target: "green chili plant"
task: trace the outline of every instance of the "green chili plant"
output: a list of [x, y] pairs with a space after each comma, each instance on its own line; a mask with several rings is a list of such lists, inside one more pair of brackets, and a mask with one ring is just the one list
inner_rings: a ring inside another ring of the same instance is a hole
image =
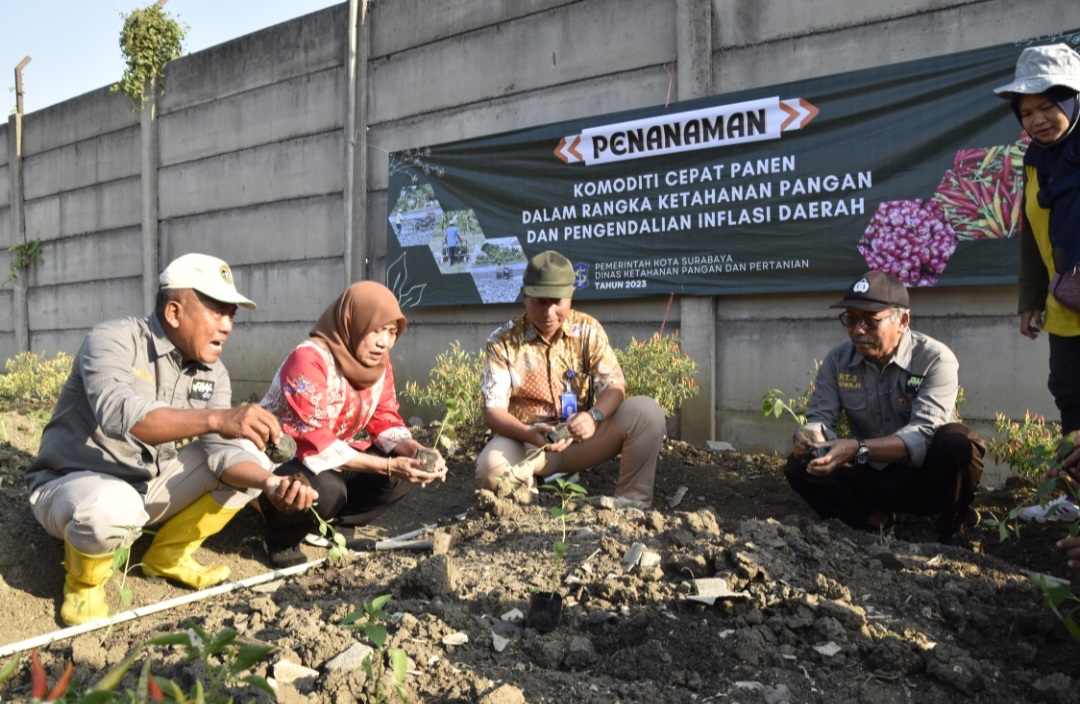
[[626, 347], [614, 350], [625, 378], [627, 396], [642, 395], [652, 397], [663, 409], [666, 417], [672, 417], [684, 401], [700, 394], [700, 388], [695, 382], [697, 367], [696, 362], [681, 350], [679, 332], [666, 336], [656, 332], [647, 340], [632, 339]]
[[386, 671], [386, 662], [389, 657], [395, 690], [401, 702], [409, 702], [404, 685], [407, 672], [408, 656], [402, 647], [389, 648], [388, 644], [387, 615], [383, 608], [392, 595], [386, 594], [364, 602], [361, 609], [348, 614], [339, 626], [351, 630], [361, 630], [374, 646], [376, 651], [363, 659], [362, 666], [372, 688], [372, 694], [376, 702], [385, 702], [385, 694], [383, 690], [383, 678]]
[[553, 483], [543, 484], [541, 488], [556, 493], [559, 498], [559, 503], [549, 508], [550, 517], [560, 524], [561, 532], [560, 538], [554, 542], [550, 593], [553, 597], [557, 593], [561, 578], [562, 564], [565, 556], [568, 531], [567, 520], [570, 505], [575, 501], [584, 498], [587, 493], [586, 489], [580, 485], [557, 477]]

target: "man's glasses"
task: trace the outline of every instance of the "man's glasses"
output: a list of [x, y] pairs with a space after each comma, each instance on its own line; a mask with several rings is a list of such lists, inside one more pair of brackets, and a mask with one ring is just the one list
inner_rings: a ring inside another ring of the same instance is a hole
[[855, 328], [860, 324], [864, 326], [868, 332], [876, 331], [882, 323], [894, 317], [894, 313], [890, 311], [883, 316], [877, 317], [861, 317], [855, 316], [846, 311], [838, 316], [841, 325], [850, 330]]

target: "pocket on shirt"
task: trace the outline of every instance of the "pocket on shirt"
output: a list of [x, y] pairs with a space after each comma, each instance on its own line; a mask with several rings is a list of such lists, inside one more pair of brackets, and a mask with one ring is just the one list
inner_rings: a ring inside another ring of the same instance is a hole
[[859, 411], [864, 410], [867, 406], [867, 400], [865, 390], [861, 388], [853, 389], [840, 387], [839, 391], [839, 395], [841, 403], [843, 409], [851, 411]]

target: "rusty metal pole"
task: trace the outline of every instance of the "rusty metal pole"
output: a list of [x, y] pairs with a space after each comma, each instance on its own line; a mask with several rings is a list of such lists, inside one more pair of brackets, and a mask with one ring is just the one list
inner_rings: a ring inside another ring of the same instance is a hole
[[31, 60], [31, 56], [26, 56], [15, 68], [16, 114], [22, 115], [24, 113], [22, 75], [22, 70]]

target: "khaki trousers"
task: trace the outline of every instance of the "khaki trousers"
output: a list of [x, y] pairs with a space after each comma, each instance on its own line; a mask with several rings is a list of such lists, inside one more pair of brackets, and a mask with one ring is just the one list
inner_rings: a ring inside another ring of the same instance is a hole
[[[544, 452], [531, 463], [532, 476], [544, 476], [560, 473], [572, 473], [600, 464], [621, 454], [619, 476], [615, 492], [617, 496], [652, 505], [657, 460], [666, 428], [663, 410], [651, 397], [635, 396], [624, 400], [613, 416], [600, 424], [595, 435], [586, 441], [573, 443], [561, 453]], [[477, 477], [482, 488], [494, 490], [509, 467], [522, 461], [534, 446], [495, 434], [477, 459]]]
[[148, 482], [145, 495], [127, 481], [100, 472], [80, 471], [61, 476], [37, 488], [29, 498], [34, 516], [50, 535], [67, 540], [79, 551], [92, 555], [100, 555], [130, 543], [140, 527], [164, 522], [210, 491], [217, 503], [230, 508], [240, 508], [259, 494], [258, 490], [241, 490], [223, 483], [209, 470], [206, 452], [197, 440], [180, 448], [176, 460], [164, 467], [159, 475]]

